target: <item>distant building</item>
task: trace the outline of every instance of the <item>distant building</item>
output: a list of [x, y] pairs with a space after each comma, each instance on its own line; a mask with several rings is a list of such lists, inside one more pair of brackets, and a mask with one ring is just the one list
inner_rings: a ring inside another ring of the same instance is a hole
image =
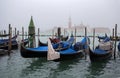
[[[110, 29], [107, 27], [95, 27], [95, 32], [98, 33], [110, 33]], [[93, 29], [92, 30], [93, 32]]]

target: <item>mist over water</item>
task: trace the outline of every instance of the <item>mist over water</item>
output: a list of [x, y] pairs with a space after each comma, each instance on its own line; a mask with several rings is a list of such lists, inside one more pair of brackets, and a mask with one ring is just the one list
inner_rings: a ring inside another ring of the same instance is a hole
[[120, 23], [119, 21], [120, 19], [119, 13], [120, 15], [120, 1], [118, 0], [98, 0], [100, 1], [94, 0], [1, 0], [0, 3], [0, 25], [1, 29], [6, 29], [8, 28], [8, 24], [11, 24], [13, 28], [14, 27], [18, 28], [20, 31], [22, 28], [22, 26], [26, 28], [24, 29], [27, 31], [31, 15], [32, 16], [33, 16], [34, 23], [36, 28], [40, 28], [41, 31], [47, 30], [52, 28], [56, 26], [65, 27], [65, 28], [68, 27], [68, 20], [70, 16], [72, 21], [72, 26], [76, 25], [80, 25], [82, 23], [87, 26], [94, 27], [106, 27], [113, 28], [115, 24], [118, 24], [119, 27]]

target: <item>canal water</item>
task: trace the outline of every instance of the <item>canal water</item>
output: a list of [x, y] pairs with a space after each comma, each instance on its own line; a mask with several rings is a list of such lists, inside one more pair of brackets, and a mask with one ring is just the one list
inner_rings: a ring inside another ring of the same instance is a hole
[[114, 61], [113, 57], [109, 60], [104, 60], [100, 62], [91, 62], [88, 57], [86, 61], [85, 58], [86, 57], [80, 57], [76, 59], [60, 61], [59, 62], [51, 61], [47, 61], [47, 59], [45, 58], [24, 58], [20, 55], [20, 51], [18, 50], [13, 50], [9, 57], [8, 55], [2, 56], [0, 58], [0, 78], [120, 78], [120, 58], [118, 54], [117, 57]]
[[25, 58], [21, 57], [19, 50], [14, 50], [13, 53], [12, 52], [10, 56], [5, 55], [7, 56], [0, 57], [0, 78], [120, 78], [120, 60], [118, 56], [116, 59], [116, 60], [111, 59], [111, 60], [104, 61], [104, 60], [101, 62], [90, 62], [89, 60], [85, 60], [84, 57], [71, 60], [66, 60], [57, 62], [51, 61], [47, 61], [47, 59], [45, 58]]

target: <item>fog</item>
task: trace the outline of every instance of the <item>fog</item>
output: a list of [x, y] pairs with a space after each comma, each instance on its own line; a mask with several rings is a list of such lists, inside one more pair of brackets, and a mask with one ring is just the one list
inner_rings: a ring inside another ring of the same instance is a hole
[[119, 30], [120, 22], [120, 0], [0, 0], [0, 30], [9, 28], [8, 27], [8, 23], [12, 25], [12, 27], [17, 27], [20, 31], [22, 28], [22, 26], [26, 28], [24, 29], [27, 29], [30, 21], [31, 16], [33, 16], [33, 20], [36, 28], [40, 28], [41, 31], [47, 30], [52, 28], [56, 26], [67, 27], [68, 27], [68, 18], [71, 17], [73, 26], [74, 25], [78, 25], [82, 23], [81, 22], [85, 25], [92, 27], [107, 27], [112, 28], [116, 25], [114, 24], [118, 24], [118, 28]]

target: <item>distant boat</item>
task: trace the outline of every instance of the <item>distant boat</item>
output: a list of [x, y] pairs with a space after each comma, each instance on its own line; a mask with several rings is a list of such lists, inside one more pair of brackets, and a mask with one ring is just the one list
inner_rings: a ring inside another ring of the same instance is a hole
[[109, 37], [105, 37], [107, 38], [103, 39], [103, 41], [99, 42], [99, 45], [92, 51], [90, 48], [89, 52], [90, 50], [89, 54], [90, 52], [90, 57], [91, 61], [99, 60], [100, 61], [107, 59], [108, 59], [112, 56], [113, 50], [113, 43], [110, 39]]

